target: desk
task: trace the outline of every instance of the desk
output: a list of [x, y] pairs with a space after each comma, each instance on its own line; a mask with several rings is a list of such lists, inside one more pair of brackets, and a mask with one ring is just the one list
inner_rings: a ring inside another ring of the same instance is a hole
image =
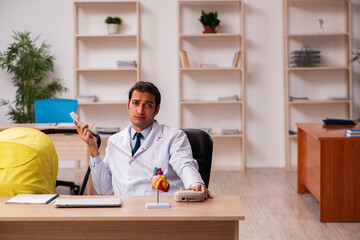
[[51, 203], [47, 205], [25, 204], [3, 204], [10, 196], [0, 196], [0, 239], [22, 239], [26, 238], [37, 239], [145, 239], [176, 239], [239, 239], [239, 220], [245, 220], [239, 196], [231, 195], [229, 196], [216, 196], [212, 199], [201, 202], [188, 203], [184, 202], [175, 202], [173, 196], [160, 196], [161, 202], [170, 202], [170, 209], [145, 209], [145, 203], [156, 201], [155, 196], [122, 196], [123, 206], [118, 208], [55, 208]]
[[341, 222], [354, 221], [360, 221], [360, 138], [349, 138], [345, 137], [345, 132], [347, 128], [360, 128], [359, 124], [356, 126], [348, 126], [330, 125], [325, 127], [320, 123], [301, 123], [297, 124], [298, 130], [298, 193], [312, 193], [316, 199], [320, 202], [320, 221], [325, 222], [330, 222], [337, 221]]

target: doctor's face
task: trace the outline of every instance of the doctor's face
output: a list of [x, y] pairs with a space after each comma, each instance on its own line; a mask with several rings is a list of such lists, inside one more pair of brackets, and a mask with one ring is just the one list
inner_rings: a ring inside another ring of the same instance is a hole
[[134, 129], [139, 132], [145, 129], [150, 126], [153, 122], [156, 115], [158, 114], [160, 106], [155, 109], [155, 97], [153, 94], [145, 92], [140, 92], [136, 90], [132, 93], [131, 99], [128, 103], [128, 107], [127, 107], [129, 114], [130, 120]]

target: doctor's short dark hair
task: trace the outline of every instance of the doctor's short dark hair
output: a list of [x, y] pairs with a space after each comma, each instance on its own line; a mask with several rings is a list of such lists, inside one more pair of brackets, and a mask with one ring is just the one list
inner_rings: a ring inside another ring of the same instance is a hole
[[139, 81], [130, 89], [129, 94], [129, 101], [131, 100], [133, 92], [136, 90], [143, 93], [146, 92], [154, 95], [155, 97], [155, 109], [160, 105], [161, 101], [161, 96], [160, 92], [156, 86], [153, 83], [149, 82]]

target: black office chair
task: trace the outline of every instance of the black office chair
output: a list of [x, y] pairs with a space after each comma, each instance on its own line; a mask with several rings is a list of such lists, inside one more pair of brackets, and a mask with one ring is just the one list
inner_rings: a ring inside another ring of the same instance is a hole
[[[80, 189], [80, 186], [75, 184], [74, 182], [58, 180], [56, 182], [56, 186], [65, 186], [70, 188], [70, 192], [75, 195], [83, 195], [89, 175], [90, 171], [90, 167], [88, 167], [87, 172], [85, 175], [83, 182]], [[67, 129], [54, 128], [50, 129], [46, 129], [40, 130], [44, 133], [48, 135], [49, 134], [62, 134], [67, 135], [78, 134], [77, 130], [75, 129]], [[98, 147], [100, 147], [101, 143], [101, 139], [99, 135], [95, 135], [97, 142]]]
[[193, 157], [198, 163], [199, 167], [199, 172], [204, 182], [206, 187], [208, 188], [210, 177], [212, 161], [213, 146], [213, 142], [211, 136], [204, 131], [199, 129], [182, 129], [187, 136], [190, 143], [192, 149]]
[[[199, 129], [182, 129], [187, 136], [190, 143], [192, 149], [193, 157], [198, 163], [199, 167], [199, 172], [204, 182], [206, 187], [208, 188], [210, 178], [212, 159], [213, 146], [213, 142], [210, 135], [203, 131]], [[89, 166], [86, 173], [84, 178], [83, 183], [80, 189], [79, 195], [83, 195], [84, 190], [86, 186], [91, 170], [90, 166]], [[99, 141], [97, 146], [100, 146]], [[101, 139], [97, 137], [97, 140]]]

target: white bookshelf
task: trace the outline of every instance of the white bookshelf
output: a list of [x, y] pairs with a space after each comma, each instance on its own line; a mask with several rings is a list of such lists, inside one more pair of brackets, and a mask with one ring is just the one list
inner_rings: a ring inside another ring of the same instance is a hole
[[[128, 117], [126, 113], [126, 108], [128, 91], [140, 78], [140, 9], [139, 2], [135, 0], [130, 0], [126, 1], [74, 1], [74, 98], [77, 99], [81, 95], [96, 95], [96, 102], [79, 102], [79, 107], [78, 111], [81, 120], [85, 122], [93, 122], [100, 126], [116, 126], [122, 129], [126, 127], [128, 123]], [[122, 20], [118, 34], [108, 34], [105, 19], [109, 16], [119, 16]], [[118, 68], [116, 62], [119, 60], [135, 60], [138, 65], [135, 67]]]
[[[284, 94], [285, 118], [285, 151], [286, 167], [293, 170], [297, 165], [297, 135], [290, 135], [290, 131], [297, 132], [296, 122], [320, 122], [325, 118], [329, 117], [336, 118], [352, 118], [352, 90], [351, 67], [350, 61], [351, 55], [351, 27], [350, 23], [351, 19], [351, 0], [318, 0], [314, 1], [306, 0], [287, 0], [283, 2], [284, 52], [284, 82], [285, 90]], [[290, 65], [290, 53], [295, 50], [300, 50], [303, 45], [311, 46], [312, 50], [320, 50], [321, 59], [319, 64], [309, 67], [295, 67]], [[289, 96], [296, 97], [308, 97], [308, 100], [289, 100]], [[321, 17], [324, 21], [324, 31], [321, 30], [318, 21]]]
[[[214, 168], [245, 170], [245, 116], [244, 101], [245, 97], [244, 62], [244, 9], [242, 0], [227, 0], [223, 1], [203, 0], [198, 1], [178, 0], [178, 55], [179, 93], [180, 117], [179, 122], [181, 128], [211, 128], [214, 143], [213, 164]], [[202, 26], [198, 19], [202, 9], [206, 12], [218, 11], [218, 17], [221, 21], [216, 34], [203, 34]], [[187, 51], [190, 67], [184, 67], [180, 60], [180, 51]], [[232, 67], [234, 53], [240, 50], [242, 54], [239, 67]], [[238, 95], [239, 101], [219, 101], [217, 97], [229, 96]], [[221, 129], [239, 129], [240, 134], [221, 134]], [[216, 64], [217, 67], [200, 68], [200, 64]], [[215, 96], [209, 96], [207, 92], [217, 92]]]

